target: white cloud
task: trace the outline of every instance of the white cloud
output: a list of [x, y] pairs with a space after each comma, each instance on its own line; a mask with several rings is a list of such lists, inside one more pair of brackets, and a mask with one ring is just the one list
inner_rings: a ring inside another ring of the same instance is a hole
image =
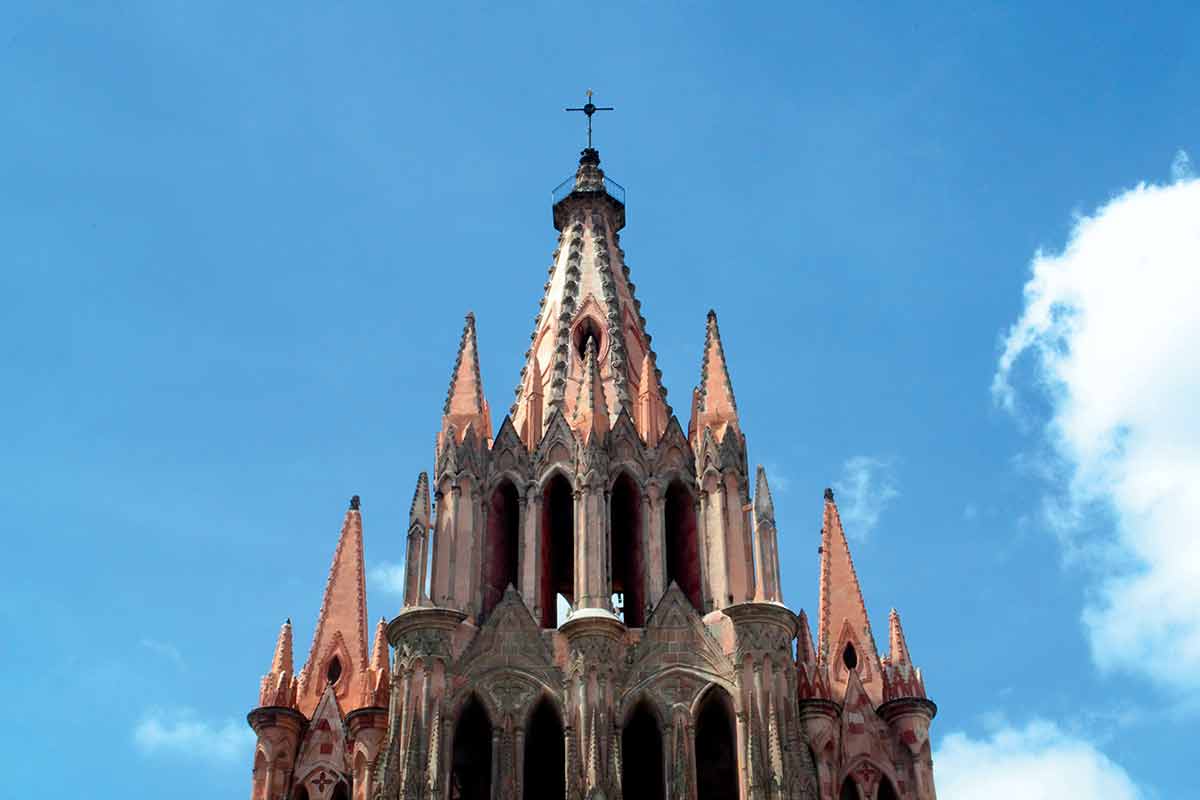
[[148, 638], [145, 638], [140, 641], [140, 646], [173, 663], [180, 668], [185, 667], [185, 661], [179, 649], [170, 643]]
[[1180, 149], [1176, 154], [1171, 166], [1171, 171], [1172, 179], [1177, 182], [1191, 179], [1195, 177], [1190, 157], [1186, 151]]
[[1083, 615], [1095, 661], [1103, 668], [1141, 673], [1175, 689], [1200, 687], [1200, 535], [1200, 395], [1200, 180], [1182, 179], [1168, 185], [1141, 185], [1116, 197], [1093, 214], [1079, 219], [1063, 252], [1035, 254], [1020, 317], [1007, 334], [992, 387], [997, 403], [1016, 410], [1018, 374], [1029, 363], [1036, 391], [1051, 403], [1044, 436], [1057, 468], [1049, 473], [1054, 490], [1045, 501], [1043, 518], [1064, 541], [1067, 555], [1086, 564], [1097, 576]]
[[848, 536], [859, 539], [865, 538], [877, 525], [886, 506], [899, 495], [892, 472], [890, 461], [870, 456], [855, 456], [844, 462], [842, 478], [833, 484], [838, 501], [838, 508]]
[[368, 579], [372, 587], [389, 594], [403, 595], [405, 588], [405, 572], [404, 565], [387, 562], [380, 562], [371, 567], [368, 573]]
[[1112, 761], [1090, 742], [1065, 732], [1054, 724], [1043, 720], [1036, 720], [1020, 729], [993, 720], [994, 728], [987, 738], [974, 739], [959, 731], [944, 737], [934, 755], [934, 773], [939, 800], [1059, 800], [1063, 798], [1104, 798], [1108, 800], [1135, 800], [1145, 797], [1122, 767]]
[[162, 710], [156, 709], [147, 713], [134, 729], [133, 740], [138, 749], [147, 756], [164, 755], [180, 756], [193, 760], [228, 763], [243, 762], [250, 763], [255, 741], [254, 733], [245, 722], [227, 720], [218, 725], [197, 718], [191, 709]]

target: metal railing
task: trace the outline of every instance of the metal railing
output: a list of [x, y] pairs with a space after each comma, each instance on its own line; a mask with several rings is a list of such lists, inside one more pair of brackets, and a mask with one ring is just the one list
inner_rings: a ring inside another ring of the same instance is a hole
[[[575, 188], [575, 176], [570, 176], [552, 190], [552, 204], [556, 204], [572, 193]], [[607, 177], [604, 177], [604, 192], [624, 206], [626, 198], [626, 191], [623, 186]]]

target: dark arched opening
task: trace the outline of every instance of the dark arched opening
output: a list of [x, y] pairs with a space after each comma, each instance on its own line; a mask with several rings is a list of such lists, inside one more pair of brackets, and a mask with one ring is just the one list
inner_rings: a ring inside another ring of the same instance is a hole
[[450, 796], [454, 800], [490, 800], [491, 791], [492, 727], [485, 711], [477, 698], [472, 697], [459, 716], [455, 729], [452, 754]]
[[709, 691], [702, 702], [697, 718], [695, 730], [695, 753], [697, 768], [697, 790], [698, 800], [738, 800], [737, 764], [732, 710], [728, 696], [724, 691], [714, 688]]
[[556, 627], [556, 594], [562, 594], [570, 604], [574, 606], [574, 502], [572, 486], [562, 474], [555, 474], [545, 487], [542, 506], [541, 573], [539, 584], [539, 599], [542, 612], [541, 627], [546, 628]]
[[483, 593], [481, 615], [481, 622], [501, 600], [506, 589], [510, 584], [515, 587], [518, 583], [518, 558], [520, 507], [519, 494], [511, 481], [505, 480], [494, 490], [489, 504], [487, 522], [487, 551], [484, 556]]
[[344, 782], [339, 782], [334, 788], [330, 800], [349, 800], [349, 790], [347, 786]]
[[839, 796], [839, 800], [859, 800], [857, 789], [851, 777], [847, 776], [843, 782]]
[[573, 339], [577, 357], [581, 363], [586, 355], [589, 342], [593, 340], [598, 354], [603, 341], [601, 327], [593, 317], [585, 316], [577, 325], [574, 331]]
[[543, 698], [531, 716], [525, 740], [523, 797], [527, 800], [540, 800], [544, 798], [563, 797], [566, 791], [565, 776], [564, 731], [558, 715], [551, 703]]
[[898, 795], [890, 780], [885, 775], [881, 779], [877, 794], [877, 800], [898, 800]]
[[303, 785], [298, 785], [294, 788], [291, 796], [293, 800], [309, 800], [309, 795], [306, 789]]
[[642, 547], [641, 498], [639, 490], [627, 474], [622, 473], [614, 484], [610, 501], [612, 592], [621, 594], [623, 622], [629, 627], [643, 627], [645, 614], [644, 573], [644, 557]]
[[665, 498], [665, 535], [667, 582], [675, 581], [697, 611], [703, 614], [700, 573], [700, 556], [698, 544], [696, 516], [692, 496], [681, 482], [675, 481], [668, 488]]
[[655, 715], [642, 703], [638, 703], [622, 730], [621, 746], [622, 788], [626, 797], [644, 798], [648, 800], [662, 800], [664, 793], [663, 748], [660, 730]]

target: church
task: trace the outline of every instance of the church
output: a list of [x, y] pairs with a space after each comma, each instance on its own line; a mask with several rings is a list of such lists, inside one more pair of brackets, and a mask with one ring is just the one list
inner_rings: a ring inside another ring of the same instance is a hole
[[559, 235], [512, 406], [496, 429], [484, 392], [474, 317], [468, 313], [451, 373], [431, 471], [418, 476], [408, 519], [404, 603], [392, 619], [367, 620], [360, 498], [352, 498], [339, 532], [313, 638], [303, 665], [295, 669], [291, 623], [284, 623], [249, 722], [256, 735], [250, 800], [935, 800], [929, 727], [936, 710], [912, 662], [897, 611], [890, 612], [886, 655], [877, 646], [832, 490], [824, 491], [815, 640], [809, 615], [783, 604], [774, 505], [764, 469], [752, 471], [716, 313], [707, 314], [698, 383], [690, 398], [686, 431], [669, 402], [618, 235], [625, 223], [624, 190], [603, 173], [589, 134], [576, 174], [553, 193], [553, 221]]

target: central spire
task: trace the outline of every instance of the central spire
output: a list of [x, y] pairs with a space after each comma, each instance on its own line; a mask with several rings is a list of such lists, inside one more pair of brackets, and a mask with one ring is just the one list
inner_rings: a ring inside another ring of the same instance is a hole
[[624, 190], [601, 171], [599, 152], [589, 147], [582, 152], [576, 173], [554, 190], [554, 225], [560, 232], [528, 351], [511, 412], [514, 427], [530, 449], [534, 448], [557, 410], [569, 422], [591, 416], [577, 414], [589, 348], [595, 350], [594, 365], [597, 391], [591, 385], [583, 395], [603, 409], [608, 419], [602, 423], [609, 428], [624, 409], [647, 438], [662, 431], [670, 414], [645, 325], [617, 233], [625, 224]]

